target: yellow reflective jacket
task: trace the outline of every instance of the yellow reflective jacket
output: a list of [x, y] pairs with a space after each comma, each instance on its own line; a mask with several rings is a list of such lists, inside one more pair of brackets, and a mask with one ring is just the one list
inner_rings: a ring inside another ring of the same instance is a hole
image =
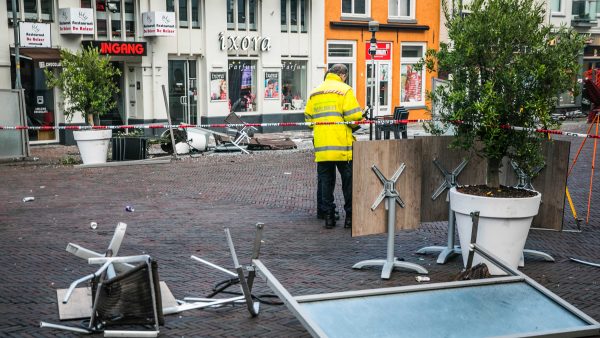
[[[325, 81], [312, 91], [306, 106], [305, 117], [305, 122], [332, 122], [355, 121], [362, 120], [362, 110], [355, 96], [351, 87], [344, 83], [338, 75], [331, 73], [326, 76]], [[352, 161], [352, 145], [355, 140], [352, 131], [351, 125], [337, 124], [328, 125], [314, 125], [314, 136], [315, 162], [334, 161]]]

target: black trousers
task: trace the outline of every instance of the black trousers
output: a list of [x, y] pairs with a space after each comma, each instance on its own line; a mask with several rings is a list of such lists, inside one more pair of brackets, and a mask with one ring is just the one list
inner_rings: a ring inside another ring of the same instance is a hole
[[342, 184], [342, 189], [344, 197], [344, 209], [347, 217], [351, 217], [352, 213], [352, 161], [331, 161], [329, 162], [317, 162], [317, 170], [319, 186], [317, 190], [320, 190], [321, 203], [319, 203], [318, 208], [325, 213], [333, 214], [335, 210], [334, 197], [334, 193], [336, 178], [336, 169], [340, 173]]

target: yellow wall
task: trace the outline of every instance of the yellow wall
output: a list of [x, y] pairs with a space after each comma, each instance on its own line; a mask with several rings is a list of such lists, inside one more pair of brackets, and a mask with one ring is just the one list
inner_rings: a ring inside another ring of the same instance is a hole
[[[400, 60], [401, 42], [413, 42], [426, 43], [426, 49], [439, 49], [440, 17], [440, 0], [415, 0], [416, 6], [415, 16], [417, 23], [404, 25], [424, 25], [429, 26], [429, 30], [419, 31], [406, 31], [395, 28], [388, 28], [380, 27], [380, 31], [376, 33], [377, 42], [392, 42], [392, 85], [390, 92], [392, 97], [390, 113], [394, 112], [393, 107], [400, 105]], [[366, 62], [365, 43], [369, 42], [371, 34], [366, 26], [366, 21], [358, 21], [365, 24], [365, 28], [332, 28], [329, 22], [358, 22], [350, 20], [341, 20], [341, 0], [325, 0], [325, 58], [328, 63], [327, 50], [327, 41], [336, 40], [343, 40], [356, 41], [356, 95], [361, 105], [365, 107], [366, 73]], [[383, 24], [399, 24], [395, 22], [388, 22], [388, 0], [370, 0], [371, 19]], [[412, 109], [407, 107], [410, 112], [410, 119], [422, 119], [431, 117], [425, 109]], [[426, 91], [431, 89], [431, 80], [436, 74], [426, 72], [424, 81]]]

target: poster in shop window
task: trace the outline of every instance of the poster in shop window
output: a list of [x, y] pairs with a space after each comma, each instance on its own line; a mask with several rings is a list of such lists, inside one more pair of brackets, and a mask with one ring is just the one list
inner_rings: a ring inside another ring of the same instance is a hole
[[214, 101], [227, 101], [227, 95], [228, 87], [226, 79], [226, 72], [210, 72], [210, 98], [211, 102]]
[[279, 73], [277, 72], [265, 72], [265, 87], [264, 98], [267, 99], [279, 99]]

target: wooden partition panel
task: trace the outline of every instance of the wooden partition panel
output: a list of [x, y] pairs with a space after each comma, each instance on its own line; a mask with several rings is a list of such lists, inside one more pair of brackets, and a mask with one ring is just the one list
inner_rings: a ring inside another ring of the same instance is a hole
[[[544, 155], [546, 165], [532, 181], [533, 188], [542, 194], [542, 201], [538, 214], [533, 220], [532, 227], [556, 230], [561, 230], [563, 226], [564, 207], [564, 203], [568, 169], [569, 165], [570, 141], [558, 140], [552, 140], [543, 142], [542, 151]], [[501, 180], [501, 184], [513, 186], [518, 183], [518, 178], [508, 160], [506, 158], [503, 162]]]
[[448, 148], [453, 138], [452, 136], [441, 136], [437, 137], [420, 137], [423, 143], [421, 152], [422, 170], [421, 213], [421, 222], [448, 221], [448, 203], [447, 199], [448, 193], [448, 188], [433, 201], [432, 196], [436, 190], [444, 181], [444, 175], [433, 162], [435, 158], [445, 170], [451, 173], [466, 157], [469, 161], [465, 167], [458, 176], [456, 181], [461, 185], [466, 185], [481, 184], [485, 182], [486, 168], [486, 163], [484, 159], [474, 154], [470, 156], [469, 152], [462, 150]]
[[403, 140], [360, 141], [353, 143], [353, 219], [352, 236], [387, 233], [387, 213], [384, 201], [372, 212], [371, 207], [383, 189], [383, 185], [372, 170], [372, 166], [376, 165], [387, 179], [390, 179], [403, 162], [406, 167], [397, 181], [395, 187], [405, 204], [404, 209], [396, 204], [396, 229], [416, 229], [420, 223], [421, 203], [421, 149], [422, 139]]

